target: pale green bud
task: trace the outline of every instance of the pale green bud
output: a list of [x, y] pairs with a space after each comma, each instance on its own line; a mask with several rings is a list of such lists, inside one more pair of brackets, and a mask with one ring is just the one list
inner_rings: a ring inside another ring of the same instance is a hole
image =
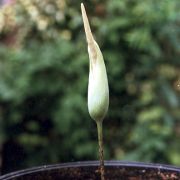
[[88, 108], [90, 115], [96, 122], [98, 121], [102, 121], [106, 114], [108, 109], [109, 103], [109, 92], [107, 75], [105, 66], [103, 56], [100, 49], [98, 45], [94, 39], [92, 34], [91, 31], [86, 13], [85, 9], [83, 4], [81, 2], [81, 7], [83, 20], [84, 24], [85, 32], [88, 45], [88, 49], [90, 64], [89, 80], [88, 89]]

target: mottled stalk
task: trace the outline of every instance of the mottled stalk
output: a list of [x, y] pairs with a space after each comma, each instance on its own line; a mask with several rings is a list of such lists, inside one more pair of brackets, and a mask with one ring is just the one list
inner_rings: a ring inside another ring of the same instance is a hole
[[103, 133], [102, 122], [97, 122], [98, 139], [99, 147], [99, 152], [100, 166], [101, 180], [105, 180], [105, 175], [104, 160], [104, 156], [103, 141]]

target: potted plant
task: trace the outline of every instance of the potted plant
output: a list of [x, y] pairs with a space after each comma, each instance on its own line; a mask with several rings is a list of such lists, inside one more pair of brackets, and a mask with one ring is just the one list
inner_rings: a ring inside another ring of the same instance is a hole
[[176, 180], [180, 179], [180, 168], [173, 166], [158, 164], [142, 163], [132, 162], [110, 161], [104, 161], [103, 150], [103, 139], [102, 126], [103, 120], [107, 112], [109, 104], [109, 94], [108, 81], [106, 72], [106, 68], [104, 63], [103, 56], [99, 47], [92, 35], [88, 20], [85, 9], [83, 4], [81, 4], [82, 15], [83, 19], [85, 32], [88, 46], [88, 50], [90, 62], [89, 82], [88, 89], [88, 108], [91, 118], [95, 120], [97, 127], [99, 147], [99, 155], [100, 163], [97, 161], [77, 162], [71, 163], [66, 163], [54, 165], [43, 166], [22, 170], [4, 175], [0, 177], [0, 180], [35, 180], [66, 179], [81, 180], [88, 179], [94, 180], [98, 179], [105, 180], [128, 179], [126, 180], [160, 179], [164, 180], [169, 179]]

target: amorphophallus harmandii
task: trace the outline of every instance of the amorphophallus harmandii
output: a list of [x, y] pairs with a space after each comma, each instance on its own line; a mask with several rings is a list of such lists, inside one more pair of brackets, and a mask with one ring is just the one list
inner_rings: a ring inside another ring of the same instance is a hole
[[88, 110], [90, 115], [92, 119], [94, 119], [97, 125], [98, 134], [99, 150], [100, 160], [100, 164], [101, 180], [105, 179], [104, 178], [104, 167], [103, 146], [102, 124], [102, 123], [105, 116], [107, 112], [109, 104], [109, 90], [106, 69], [104, 62], [103, 56], [100, 49], [98, 45], [94, 39], [91, 31], [89, 23], [83, 3], [81, 3], [82, 18], [83, 18], [85, 32], [88, 46], [89, 62], [90, 67], [89, 74], [88, 95]]

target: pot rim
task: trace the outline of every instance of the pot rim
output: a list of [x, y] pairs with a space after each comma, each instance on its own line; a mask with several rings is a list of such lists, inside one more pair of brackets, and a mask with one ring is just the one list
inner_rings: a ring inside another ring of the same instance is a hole
[[[24, 175], [30, 174], [32, 173], [45, 171], [49, 170], [53, 170], [66, 168], [81, 167], [86, 167], [91, 166], [89, 167], [99, 166], [99, 161], [78, 161], [76, 162], [71, 162], [56, 164], [48, 165], [44, 165], [20, 170], [13, 172], [0, 176], [0, 180], [7, 180], [13, 177], [18, 177]], [[158, 171], [164, 170], [171, 171], [175, 171], [179, 173], [180, 173], [180, 167], [175, 166], [171, 165], [161, 164], [153, 163], [135, 162], [125, 161], [111, 160], [107, 160], [109, 161], [105, 161], [105, 166], [108, 167], [118, 166], [121, 167], [141, 168], [145, 168], [158, 169]]]

